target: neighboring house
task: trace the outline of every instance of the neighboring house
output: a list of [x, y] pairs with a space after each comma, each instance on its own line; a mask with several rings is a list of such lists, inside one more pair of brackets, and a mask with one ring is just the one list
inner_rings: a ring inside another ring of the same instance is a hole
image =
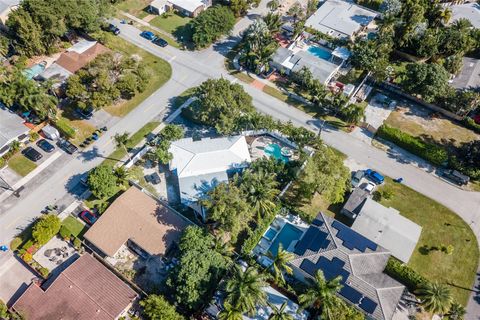
[[457, 4], [453, 5], [445, 4], [445, 8], [451, 9], [452, 13], [452, 17], [450, 20], [450, 24], [460, 19], [466, 19], [470, 21], [473, 27], [480, 28], [480, 4], [476, 2], [471, 2], [469, 3]]
[[0, 156], [4, 155], [9, 149], [12, 142], [17, 140], [21, 142], [27, 140], [29, 137], [29, 133], [30, 129], [23, 124], [24, 120], [16, 114], [10, 111], [6, 108], [0, 103]]
[[307, 19], [305, 26], [335, 38], [353, 40], [358, 33], [369, 27], [371, 22], [380, 14], [374, 11], [357, 5], [353, 3], [339, 0], [327, 0], [320, 6], [314, 14]]
[[85, 253], [54, 278], [50, 278], [41, 286], [35, 283], [31, 283], [23, 294], [17, 299], [11, 308], [24, 315], [26, 319], [33, 320], [58, 319], [93, 320], [112, 320], [124, 315], [138, 297], [137, 293], [133, 290], [93, 256]]
[[361, 188], [358, 187], [353, 190], [346, 202], [341, 210], [341, 213], [346, 216], [352, 219], [355, 219], [358, 215], [361, 209], [367, 198], [371, 197], [370, 196], [369, 192]]
[[389, 251], [363, 236], [337, 220], [320, 213], [306, 231], [295, 239], [299, 239], [293, 247], [294, 258], [290, 263], [294, 271], [293, 276], [300, 281], [313, 278], [318, 270], [322, 270], [326, 279], [330, 280], [338, 276], [342, 278], [341, 282], [343, 286], [339, 293], [341, 297], [371, 318], [379, 320], [391, 320], [405, 287], [384, 272], [387, 262], [391, 255]]
[[165, 255], [171, 248], [173, 244], [179, 240], [182, 232], [190, 223], [188, 220], [173, 210], [146, 194], [136, 187], [132, 186], [114, 201], [85, 234], [84, 238], [96, 248], [104, 255], [110, 257], [114, 257], [123, 246], [127, 246], [142, 256], [146, 258], [153, 255]]
[[206, 219], [206, 212], [198, 203], [205, 195], [211, 189], [221, 182], [228, 182], [228, 177], [240, 171], [248, 166], [251, 161], [250, 153], [246, 140], [244, 136], [231, 136], [233, 137], [213, 138], [205, 138], [201, 140], [195, 141], [191, 138], [186, 138], [172, 142], [169, 151], [173, 157], [169, 164], [169, 168], [178, 179], [181, 202], [195, 210], [203, 219]]
[[212, 0], [154, 0], [149, 6], [149, 11], [155, 14], [161, 15], [166, 12], [172, 10], [177, 10], [180, 14], [191, 17], [195, 17], [212, 5]]
[[387, 208], [371, 199], [367, 198], [351, 228], [362, 235], [380, 245], [390, 251], [393, 256], [407, 264], [415, 249], [420, 237], [422, 229], [419, 225], [404, 217], [396, 210], [392, 208]]
[[15, 9], [19, 6], [20, 2], [20, 0], [0, 0], [0, 28], [5, 28], [5, 24], [11, 11]]
[[281, 72], [283, 71], [288, 75], [294, 72], [298, 72], [304, 67], [308, 68], [311, 72], [314, 78], [327, 85], [335, 74], [339, 70], [340, 66], [324, 59], [320, 59], [305, 51], [300, 50], [296, 52], [284, 47], [279, 47], [273, 56], [270, 65], [277, 70]]

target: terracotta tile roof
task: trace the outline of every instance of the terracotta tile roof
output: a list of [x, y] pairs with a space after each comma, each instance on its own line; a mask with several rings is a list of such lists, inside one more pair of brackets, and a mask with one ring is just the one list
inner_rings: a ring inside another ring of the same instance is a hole
[[108, 320], [117, 318], [137, 297], [137, 293], [133, 290], [90, 254], [84, 254], [63, 271], [45, 290], [33, 283], [27, 289], [13, 305], [14, 310], [21, 312], [30, 320]]
[[186, 219], [175, 212], [141, 191], [136, 187], [132, 186], [111, 204], [92, 227], [87, 232], [84, 237], [105, 254], [113, 257], [123, 244], [130, 240], [150, 254], [164, 254], [173, 242], [177, 241], [180, 238], [182, 230], [190, 224]]
[[109, 51], [109, 49], [99, 43], [97, 43], [81, 54], [74, 51], [69, 51], [62, 53], [56, 63], [67, 70], [73, 73], [84, 67], [90, 62], [94, 60], [98, 55], [105, 53]]

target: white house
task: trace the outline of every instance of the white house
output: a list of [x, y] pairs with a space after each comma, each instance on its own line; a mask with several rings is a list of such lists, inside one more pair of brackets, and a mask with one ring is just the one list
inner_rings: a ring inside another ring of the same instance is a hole
[[153, 0], [149, 6], [149, 11], [155, 14], [160, 15], [170, 10], [177, 10], [181, 14], [191, 17], [195, 17], [203, 11], [212, 5], [212, 0]]
[[4, 154], [9, 151], [10, 146], [13, 141], [17, 140], [21, 142], [27, 140], [29, 137], [29, 128], [22, 123], [24, 123], [23, 119], [16, 114], [1, 106], [0, 102], [0, 157]]
[[248, 166], [251, 161], [249, 149], [244, 136], [231, 136], [233, 137], [213, 138], [205, 138], [201, 140], [195, 141], [191, 138], [186, 138], [172, 142], [169, 151], [173, 157], [169, 164], [169, 168], [178, 178], [180, 194], [182, 203], [191, 207], [205, 220], [206, 214], [202, 208], [198, 205], [198, 201], [204, 197], [207, 192], [221, 182], [228, 182], [228, 177]]

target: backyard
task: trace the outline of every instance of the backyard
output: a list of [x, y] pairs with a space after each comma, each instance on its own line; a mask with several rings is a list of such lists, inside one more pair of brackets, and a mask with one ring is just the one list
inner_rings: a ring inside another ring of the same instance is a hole
[[18, 152], [10, 158], [8, 162], [8, 165], [10, 169], [11, 169], [23, 177], [25, 176], [36, 168], [37, 166], [35, 163], [28, 159], [23, 155], [19, 152]]
[[124, 0], [119, 2], [119, 3], [115, 5], [116, 9], [129, 13], [141, 19], [142, 19], [148, 15], [148, 12], [144, 9], [150, 4], [151, 0]]
[[[457, 215], [445, 207], [415, 191], [401, 184], [394, 183], [390, 178], [386, 178], [386, 184], [377, 190], [381, 193], [385, 190], [391, 191], [392, 197], [380, 201], [383, 205], [397, 209], [405, 217], [422, 226], [422, 233], [416, 249], [411, 258], [408, 265], [416, 271], [430, 280], [450, 284], [455, 299], [466, 306], [475, 277], [479, 257], [479, 252], [476, 238], [469, 226]], [[439, 250], [426, 250], [426, 248], [437, 247], [452, 245], [454, 249], [451, 256]]]
[[175, 13], [169, 13], [171, 14], [157, 16], [149, 22], [152, 25], [161, 29], [166, 32], [172, 34], [177, 40], [181, 42], [186, 41], [191, 41], [192, 31], [188, 24], [192, 19], [189, 17], [185, 17]]
[[80, 238], [82, 238], [84, 233], [86, 232], [88, 228], [86, 227], [87, 226], [72, 216], [69, 216], [62, 221], [62, 226], [64, 226], [69, 230], [71, 231], [72, 235], [72, 236]]

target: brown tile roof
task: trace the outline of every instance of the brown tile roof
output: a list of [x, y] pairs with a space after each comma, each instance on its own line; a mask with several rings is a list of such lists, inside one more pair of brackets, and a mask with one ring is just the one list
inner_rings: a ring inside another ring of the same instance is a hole
[[87, 232], [84, 237], [104, 253], [109, 256], [114, 256], [123, 244], [130, 240], [150, 254], [165, 254], [166, 251], [173, 242], [178, 240], [183, 229], [190, 224], [187, 220], [175, 212], [141, 191], [137, 187], [132, 186], [111, 204], [92, 227]]
[[98, 55], [105, 53], [110, 50], [98, 42], [95, 45], [80, 54], [74, 51], [69, 51], [62, 53], [56, 63], [70, 72], [74, 73], [85, 66], [90, 62], [94, 60]]
[[14, 309], [24, 314], [28, 320], [109, 320], [117, 318], [131, 303], [138, 296], [135, 292], [100, 262], [89, 254], [84, 254], [63, 271], [45, 290], [33, 283], [27, 289], [13, 305]]

